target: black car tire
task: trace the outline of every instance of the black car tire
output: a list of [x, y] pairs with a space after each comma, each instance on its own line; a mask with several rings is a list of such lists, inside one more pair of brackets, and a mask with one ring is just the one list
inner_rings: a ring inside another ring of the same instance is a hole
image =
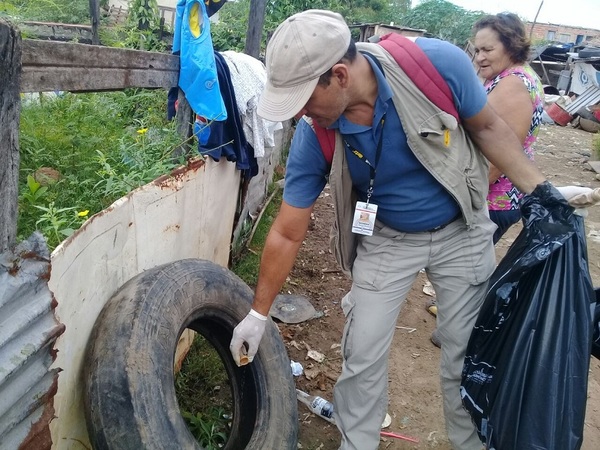
[[175, 393], [173, 368], [176, 347], [179, 337], [187, 327], [204, 336], [214, 347], [221, 359], [229, 377], [234, 405], [231, 434], [224, 449], [279, 450], [296, 449], [298, 426], [295, 387], [286, 350], [275, 324], [269, 319], [258, 353], [251, 364], [241, 367], [235, 365], [229, 351], [229, 345], [233, 329], [248, 313], [253, 296], [251, 289], [232, 272], [208, 261], [196, 259], [186, 259], [156, 267], [138, 275], [126, 283], [105, 305], [94, 326], [87, 349], [83, 372], [85, 414], [90, 440], [94, 449], [201, 449], [188, 429], [180, 413]]

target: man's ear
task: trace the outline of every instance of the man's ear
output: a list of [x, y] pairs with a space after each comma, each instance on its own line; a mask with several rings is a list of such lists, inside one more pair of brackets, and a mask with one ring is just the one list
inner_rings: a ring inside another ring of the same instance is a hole
[[335, 79], [339, 83], [341, 87], [347, 87], [349, 80], [349, 71], [348, 66], [344, 63], [340, 63], [335, 64], [332, 68], [332, 80]]

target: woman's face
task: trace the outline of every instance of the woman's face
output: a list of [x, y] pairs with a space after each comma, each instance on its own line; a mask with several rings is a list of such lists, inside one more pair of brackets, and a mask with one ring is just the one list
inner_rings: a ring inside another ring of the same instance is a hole
[[484, 28], [477, 32], [474, 39], [475, 53], [475, 62], [479, 68], [479, 75], [487, 80], [492, 79], [504, 70], [514, 65], [514, 64], [501, 41], [497, 32], [490, 28]]

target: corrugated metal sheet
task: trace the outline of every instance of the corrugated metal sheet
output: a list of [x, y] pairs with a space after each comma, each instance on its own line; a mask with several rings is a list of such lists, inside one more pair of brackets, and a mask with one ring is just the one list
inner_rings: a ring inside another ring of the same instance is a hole
[[594, 105], [600, 101], [600, 88], [594, 85], [589, 85], [581, 95], [577, 97], [577, 99], [565, 106], [564, 109], [571, 114], [575, 114], [580, 108], [590, 105]]
[[8, 251], [0, 255], [0, 450], [28, 449], [43, 450], [51, 448], [49, 424], [54, 416], [53, 399], [57, 389], [59, 369], [49, 369], [55, 357], [54, 343], [65, 327], [57, 321], [54, 315], [55, 302], [47, 285], [50, 275], [50, 255], [42, 235], [35, 234], [23, 242], [12, 252]]

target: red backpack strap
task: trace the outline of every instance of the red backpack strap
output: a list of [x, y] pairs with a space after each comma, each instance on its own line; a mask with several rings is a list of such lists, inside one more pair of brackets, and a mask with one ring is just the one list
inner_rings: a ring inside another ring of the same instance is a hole
[[329, 166], [331, 166], [333, 158], [335, 147], [335, 130], [321, 127], [313, 121], [312, 126], [315, 132], [317, 138], [321, 147], [322, 152]]
[[454, 116], [460, 123], [460, 118], [455, 106], [453, 96], [449, 86], [423, 51], [415, 42], [403, 36], [396, 33], [390, 33], [381, 37], [378, 43], [391, 54], [398, 64], [426, 97], [434, 104], [444, 111]]

